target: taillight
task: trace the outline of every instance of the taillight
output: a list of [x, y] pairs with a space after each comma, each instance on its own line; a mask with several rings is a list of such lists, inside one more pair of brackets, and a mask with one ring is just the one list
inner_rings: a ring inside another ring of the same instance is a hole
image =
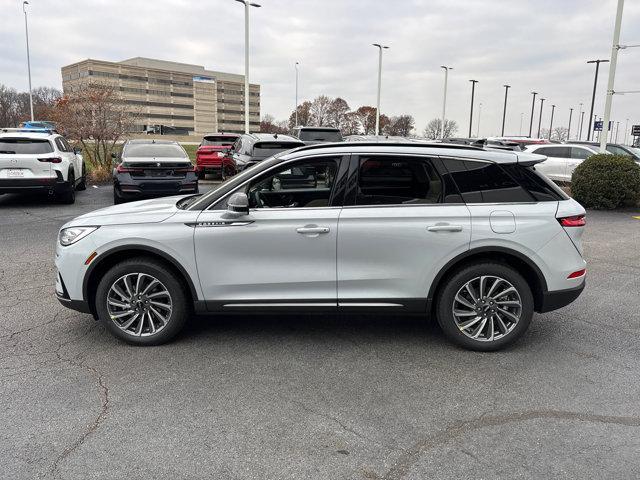
[[567, 278], [569, 279], [578, 278], [584, 276], [586, 273], [586, 269], [581, 269], [570, 274]]
[[563, 227], [581, 227], [586, 225], [586, 220], [585, 215], [579, 215], [575, 216], [571, 216], [557, 219]]
[[46, 157], [44, 158], [38, 158], [38, 161], [42, 162], [51, 163], [60, 163], [62, 162], [62, 158], [58, 157]]
[[125, 167], [123, 164], [119, 164], [116, 168], [117, 172], [120, 173], [140, 173], [144, 171], [141, 169]]

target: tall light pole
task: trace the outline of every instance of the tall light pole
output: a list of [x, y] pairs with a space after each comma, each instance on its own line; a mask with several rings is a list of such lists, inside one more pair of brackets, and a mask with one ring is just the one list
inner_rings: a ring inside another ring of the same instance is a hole
[[469, 138], [473, 137], [472, 136], [473, 113], [474, 103], [475, 84], [479, 82], [476, 80], [468, 80], [472, 83], [471, 102], [470, 112], [469, 129]]
[[544, 98], [540, 98], [540, 103], [539, 122], [538, 129], [537, 138], [540, 138], [541, 129], [541, 125], [543, 109], [543, 105], [545, 100]]
[[629, 119], [627, 118], [626, 120], [624, 134], [624, 143], [626, 146], [628, 136], [627, 138], [628, 127]]
[[578, 139], [579, 141], [581, 140], [583, 127], [585, 111], [581, 111], [580, 127]]
[[595, 129], [595, 123], [597, 120], [597, 115], [594, 114], [593, 116], [594, 128], [592, 137], [590, 132], [589, 137], [589, 138], [591, 141], [595, 140], [596, 136]]
[[551, 117], [550, 121], [549, 134], [549, 140], [551, 140], [552, 133], [552, 129], [553, 123], [554, 113], [556, 105], [552, 105]]
[[30, 108], [30, 115], [31, 121], [34, 121], [34, 114], [32, 92], [31, 70], [30, 67], [30, 56], [29, 41], [28, 26], [26, 6], [29, 5], [29, 2], [25, 0], [23, 3], [23, 10], [25, 22], [26, 46], [27, 57], [28, 75], [29, 94]]
[[505, 91], [504, 105], [503, 114], [501, 136], [504, 136], [505, 127], [506, 115], [507, 105], [508, 91], [511, 86], [509, 85], [504, 85]]
[[446, 111], [447, 84], [448, 84], [448, 71], [454, 68], [446, 66], [441, 66], [442, 69], [444, 69], [445, 75], [444, 85], [443, 102], [442, 116], [441, 135], [441, 139], [444, 139], [445, 133]]
[[567, 141], [571, 140], [570, 139], [571, 124], [572, 118], [573, 108], [570, 108], [570, 112], [567, 133]]
[[524, 113], [521, 113], [520, 116], [521, 117], [520, 119], [519, 136], [522, 136], [522, 128], [524, 116]]
[[606, 153], [607, 137], [611, 112], [613, 93], [614, 95], [614, 86], [617, 63], [618, 52], [620, 48], [619, 42], [623, 10], [624, 4], [624, 0], [618, 0], [617, 10], [615, 23], [612, 49], [610, 63], [605, 106], [603, 129], [604, 134], [601, 138], [600, 143], [600, 153]]
[[534, 113], [535, 107], [535, 103], [536, 95], [539, 93], [534, 91], [535, 92], [531, 92], [533, 96], [532, 103], [532, 107], [530, 120], [529, 137], [530, 139], [532, 136], [532, 132]]
[[619, 127], [620, 121], [616, 122], [615, 140], [615, 143], [618, 143], [618, 139]]
[[596, 94], [597, 85], [599, 68], [600, 63], [607, 63], [610, 61], [608, 60], [596, 59], [596, 60], [587, 61], [587, 64], [596, 64], [594, 83], [592, 98], [590, 113], [589, 117], [588, 134], [588, 140], [591, 136], [592, 128], [591, 120], [594, 115], [593, 111], [594, 111], [595, 98]]
[[480, 127], [482, 108], [483, 104], [481, 101], [479, 104], [478, 117], [477, 128], [476, 137], [479, 138], [480, 138], [479, 131], [480, 133]]
[[298, 126], [298, 88], [299, 66], [299, 62], [295, 62], [295, 126]]
[[381, 81], [382, 59], [382, 53], [383, 49], [387, 49], [390, 47], [375, 43], [377, 44], [372, 45], [379, 49], [378, 76], [377, 93], [376, 121], [375, 128], [375, 135], [378, 136], [379, 134], [380, 106], [381, 88]]
[[247, 0], [235, 0], [238, 2], [243, 4], [245, 8], [245, 83], [244, 89], [245, 103], [245, 132], [247, 135], [250, 131], [249, 110], [249, 99], [250, 95], [249, 88], [249, 7], [262, 7], [259, 4], [250, 2]]

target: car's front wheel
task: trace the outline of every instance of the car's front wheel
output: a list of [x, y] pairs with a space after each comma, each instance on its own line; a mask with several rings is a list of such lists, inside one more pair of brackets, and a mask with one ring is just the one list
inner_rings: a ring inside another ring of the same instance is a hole
[[171, 270], [161, 263], [153, 259], [141, 257], [124, 261], [111, 268], [100, 280], [96, 293], [95, 307], [99, 318], [113, 335], [129, 343], [137, 345], [157, 345], [167, 342], [177, 335], [183, 327], [188, 317], [187, 295]]
[[531, 289], [526, 281], [514, 268], [498, 263], [477, 263], [466, 266], [449, 277], [440, 294], [437, 305], [437, 319], [443, 331], [448, 338], [466, 348], [481, 351], [497, 350], [511, 344], [522, 336], [529, 326], [533, 313], [534, 304]]

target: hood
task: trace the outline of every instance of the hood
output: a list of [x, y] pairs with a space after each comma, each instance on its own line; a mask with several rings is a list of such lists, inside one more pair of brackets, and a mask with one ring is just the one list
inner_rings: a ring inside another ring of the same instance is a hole
[[65, 227], [71, 226], [94, 225], [98, 226], [109, 225], [155, 223], [161, 222], [169, 218], [179, 210], [176, 205], [177, 201], [189, 195], [179, 195], [181, 196], [164, 197], [153, 199], [137, 201], [108, 207], [96, 210], [82, 215], [75, 218], [66, 224]]

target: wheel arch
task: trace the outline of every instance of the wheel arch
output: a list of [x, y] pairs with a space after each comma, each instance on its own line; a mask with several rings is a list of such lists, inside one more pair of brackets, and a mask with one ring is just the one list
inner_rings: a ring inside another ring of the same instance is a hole
[[508, 265], [514, 268], [525, 278], [531, 289], [534, 300], [534, 310], [539, 312], [542, 307], [544, 296], [548, 291], [546, 280], [540, 268], [527, 256], [517, 251], [503, 247], [479, 247], [467, 251], [451, 259], [440, 271], [436, 276], [430, 287], [427, 299], [427, 309], [430, 314], [434, 314], [435, 301], [447, 278], [454, 272], [466, 265], [483, 261], [492, 261]]
[[82, 289], [83, 297], [88, 304], [92, 314], [97, 318], [95, 307], [95, 298], [97, 287], [99, 280], [106, 271], [118, 263], [125, 260], [136, 257], [143, 257], [158, 260], [172, 270], [177, 277], [185, 282], [188, 287], [187, 289], [188, 301], [193, 305], [197, 304], [198, 296], [194, 283], [184, 267], [176, 260], [166, 253], [156, 248], [144, 245], [127, 245], [113, 248], [99, 255], [94, 262], [91, 263], [84, 277]]

